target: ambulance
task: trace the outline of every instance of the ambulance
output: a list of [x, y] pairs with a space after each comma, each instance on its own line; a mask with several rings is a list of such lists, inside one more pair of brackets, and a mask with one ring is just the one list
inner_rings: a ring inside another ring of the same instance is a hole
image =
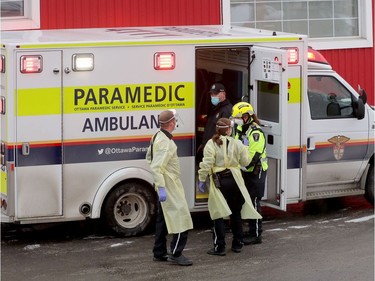
[[264, 204], [285, 211], [288, 204], [317, 199], [354, 195], [365, 195], [372, 203], [374, 196], [374, 110], [366, 102], [366, 93], [361, 89], [357, 92], [337, 74], [320, 54], [309, 48], [306, 36], [302, 35], [239, 27], [213, 26], [173, 26], [128, 28], [20, 31], [1, 32], [1, 201], [2, 222], [25, 224], [33, 224], [102, 218], [113, 232], [124, 237], [144, 234], [154, 223], [158, 199], [153, 186], [153, 178], [145, 156], [151, 137], [158, 129], [158, 115], [165, 109], [177, 109], [178, 125], [173, 138], [177, 145], [186, 197], [191, 212], [207, 211], [207, 194], [200, 193], [197, 188], [197, 149], [201, 142], [207, 115], [210, 109], [209, 88], [215, 82], [224, 83], [231, 104], [245, 100], [252, 104], [266, 134], [269, 166]]

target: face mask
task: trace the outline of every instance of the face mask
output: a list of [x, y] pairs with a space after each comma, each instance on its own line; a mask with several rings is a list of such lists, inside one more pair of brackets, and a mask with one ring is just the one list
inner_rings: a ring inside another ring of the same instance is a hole
[[211, 97], [211, 102], [214, 106], [218, 105], [220, 101], [219, 97]]
[[244, 123], [242, 119], [238, 118], [234, 118], [234, 123], [238, 125], [243, 125], [243, 123]]

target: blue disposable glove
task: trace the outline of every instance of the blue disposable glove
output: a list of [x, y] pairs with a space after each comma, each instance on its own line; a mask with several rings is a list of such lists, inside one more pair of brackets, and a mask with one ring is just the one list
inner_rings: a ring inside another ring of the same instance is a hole
[[167, 195], [165, 187], [159, 187], [158, 190], [159, 201], [162, 202], [166, 201], [167, 197]]
[[249, 146], [249, 142], [248, 138], [244, 138], [243, 143], [245, 146]]
[[205, 182], [203, 182], [199, 181], [198, 188], [200, 192], [204, 193], [205, 191]]

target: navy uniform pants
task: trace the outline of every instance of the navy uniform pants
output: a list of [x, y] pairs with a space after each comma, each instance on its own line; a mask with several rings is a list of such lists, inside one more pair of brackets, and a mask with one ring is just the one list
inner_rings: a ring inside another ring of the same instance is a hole
[[[261, 170], [260, 174], [255, 175], [251, 172], [242, 172], [243, 177], [251, 199], [254, 206], [258, 213], [261, 214], [261, 207], [260, 202], [264, 194], [265, 186], [265, 182], [267, 171]], [[262, 228], [262, 219], [248, 219], [249, 227], [249, 237], [260, 237], [263, 231]]]
[[[230, 224], [233, 236], [232, 244], [232, 248], [242, 248], [243, 232], [241, 214], [242, 205], [243, 205], [245, 201], [240, 190], [237, 185], [232, 175], [229, 176], [221, 179], [221, 187], [220, 189], [223, 195], [226, 200], [228, 205], [232, 212], [230, 216]], [[225, 219], [222, 218], [214, 220], [214, 227], [213, 238], [214, 246], [216, 251], [223, 251], [225, 248], [225, 235], [226, 233], [224, 220]]]
[[[167, 228], [162, 209], [160, 202], [158, 204], [158, 211], [156, 220], [155, 239], [153, 250], [154, 257], [161, 257], [167, 255], [167, 237], [168, 233]], [[173, 234], [172, 239], [170, 245], [170, 250], [171, 248], [170, 254], [176, 257], [180, 256], [187, 243], [188, 231], [185, 232]]]

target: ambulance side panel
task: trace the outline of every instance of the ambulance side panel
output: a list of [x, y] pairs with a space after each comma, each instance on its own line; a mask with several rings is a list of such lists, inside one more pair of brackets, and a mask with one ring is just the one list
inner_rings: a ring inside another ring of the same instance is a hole
[[[144, 158], [152, 136], [157, 130], [158, 113], [167, 108], [175, 108], [179, 115], [179, 126], [174, 133], [174, 139], [178, 147], [182, 172], [194, 170], [193, 150], [194, 119], [194, 60], [190, 59], [195, 55], [191, 46], [138, 46], [134, 47], [124, 46], [120, 47], [63, 49], [64, 86], [63, 90], [64, 100], [63, 129], [64, 161], [63, 180], [66, 217], [80, 217], [79, 208], [82, 203], [87, 202], [93, 204], [92, 217], [99, 217], [104, 198], [117, 181], [122, 181], [138, 178], [152, 186], [149, 167]], [[164, 52], [169, 51], [175, 53], [176, 65], [173, 70], [154, 70], [154, 56], [157, 51]], [[74, 71], [70, 68], [73, 55], [91, 53], [94, 57], [94, 71]], [[194, 185], [194, 177], [184, 172], [181, 177], [187, 188]], [[189, 207], [194, 208], [194, 189], [186, 188]]]
[[[10, 68], [6, 75], [12, 76], [6, 85], [2, 84], [2, 96], [6, 96], [9, 107], [7, 114], [1, 116], [1, 140], [5, 143], [8, 167], [2, 167], [1, 178], [1, 187], [2, 199], [10, 204], [7, 209], [3, 206], [2, 210], [13, 219], [31, 223], [36, 222], [59, 221], [81, 219], [85, 216], [100, 218], [104, 200], [114, 187], [122, 182], [131, 181], [141, 182], [148, 192], [154, 193], [151, 174], [145, 156], [151, 137], [157, 130], [158, 114], [166, 108], [174, 108], [178, 110], [179, 125], [174, 134], [180, 158], [181, 171], [194, 171], [195, 97], [194, 81], [195, 77], [194, 51], [192, 46], [181, 45], [179, 46], [130, 46], [75, 48], [9, 51], [7, 58], [16, 68]], [[154, 65], [154, 55], [158, 52], [173, 52], [176, 58], [175, 68], [171, 70], [155, 70]], [[40, 73], [20, 73], [20, 61], [23, 56], [41, 56], [43, 68]], [[94, 58], [94, 69], [90, 71], [75, 71], [72, 66], [74, 55], [92, 54]], [[188, 188], [195, 185], [195, 178], [191, 174], [182, 173], [181, 178], [185, 185], [189, 208], [194, 209], [195, 189]], [[82, 205], [92, 208], [87, 214], [82, 214]], [[13, 87], [17, 90], [13, 93], [5, 90]]]

